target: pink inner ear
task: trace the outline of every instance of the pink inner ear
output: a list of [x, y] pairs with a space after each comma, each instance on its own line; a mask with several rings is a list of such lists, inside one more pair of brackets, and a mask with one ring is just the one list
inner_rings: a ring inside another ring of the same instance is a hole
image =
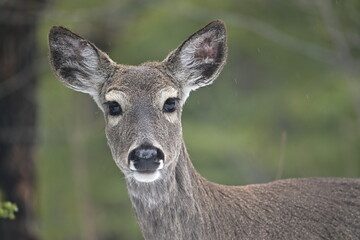
[[198, 44], [198, 45], [196, 49], [194, 57], [203, 63], [213, 63], [215, 60], [218, 53], [218, 47], [219, 43], [214, 41], [209, 37], [205, 38]]

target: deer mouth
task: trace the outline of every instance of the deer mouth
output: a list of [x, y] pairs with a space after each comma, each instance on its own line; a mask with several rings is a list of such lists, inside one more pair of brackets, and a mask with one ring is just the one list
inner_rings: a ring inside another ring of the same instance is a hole
[[160, 160], [160, 164], [158, 168], [154, 170], [140, 170], [135, 168], [133, 162], [134, 161], [130, 161], [130, 168], [132, 171], [132, 175], [135, 180], [139, 182], [148, 183], [153, 182], [161, 177], [161, 175], [160, 171], [163, 167], [163, 160]]
[[156, 165], [158, 167], [154, 168], [153, 167], [149, 168], [144, 167], [140, 169], [135, 166], [135, 162], [133, 160], [129, 160], [129, 167], [132, 171], [144, 174], [151, 174], [157, 171], [162, 169], [164, 166], [164, 162], [161, 158]]
[[132, 170], [134, 178], [140, 182], [150, 182], [154, 181], [160, 177], [160, 171], [164, 166], [164, 154], [162, 150], [153, 146], [150, 144], [142, 144], [142, 145], [134, 149], [129, 153], [128, 158], [128, 162], [130, 170]]

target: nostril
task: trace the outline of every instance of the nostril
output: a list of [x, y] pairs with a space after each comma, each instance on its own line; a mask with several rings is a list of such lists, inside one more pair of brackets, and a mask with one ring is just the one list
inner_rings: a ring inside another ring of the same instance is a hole
[[163, 160], [164, 162], [164, 153], [159, 149], [157, 149], [157, 159], [159, 160]]

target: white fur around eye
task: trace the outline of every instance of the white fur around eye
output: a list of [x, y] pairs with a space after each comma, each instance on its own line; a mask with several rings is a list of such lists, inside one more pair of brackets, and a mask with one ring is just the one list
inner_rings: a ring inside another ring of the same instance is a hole
[[[124, 113], [127, 103], [126, 95], [122, 92], [117, 90], [112, 90], [105, 94], [105, 102], [109, 102], [114, 101], [118, 103], [121, 107]], [[108, 121], [111, 126], [114, 126], [118, 124], [121, 117], [121, 115], [113, 116], [112, 116], [108, 114]]]
[[[172, 98], [177, 98], [178, 96], [178, 92], [175, 88], [171, 87], [167, 87], [167, 88], [161, 90], [158, 95], [158, 105], [162, 112], [165, 103], [167, 99]], [[177, 115], [174, 111], [174, 113], [164, 113], [165, 118], [170, 122], [173, 123], [177, 121], [178, 121]], [[175, 106], [177, 107], [181, 107], [180, 103], [179, 106]]]

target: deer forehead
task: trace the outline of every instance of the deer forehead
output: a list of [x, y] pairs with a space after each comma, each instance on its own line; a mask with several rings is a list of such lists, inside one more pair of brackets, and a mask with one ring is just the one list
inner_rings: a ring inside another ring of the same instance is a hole
[[141, 98], [132, 96], [131, 91], [130, 92], [123, 89], [124, 88], [119, 88], [113, 87], [108, 90], [107, 91], [105, 95], [105, 101], [115, 101], [124, 105], [129, 105], [133, 103], [136, 103], [138, 99], [139, 100], [146, 99], [147, 101], [149, 97], [152, 101], [156, 102], [161, 103], [165, 102], [168, 98], [178, 98], [178, 93], [180, 92], [176, 89], [170, 86], [165, 87], [157, 90], [157, 92], [153, 93], [149, 96], [150, 95], [141, 96]]
[[154, 105], [154, 107], [162, 107], [163, 103], [169, 98], [179, 98], [179, 90], [177, 86], [159, 70], [155, 68], [146, 66], [127, 66], [122, 68], [115, 75], [110, 83], [105, 87], [104, 96], [105, 101], [115, 101], [121, 104], [124, 109], [132, 105], [141, 104], [145, 103]]

